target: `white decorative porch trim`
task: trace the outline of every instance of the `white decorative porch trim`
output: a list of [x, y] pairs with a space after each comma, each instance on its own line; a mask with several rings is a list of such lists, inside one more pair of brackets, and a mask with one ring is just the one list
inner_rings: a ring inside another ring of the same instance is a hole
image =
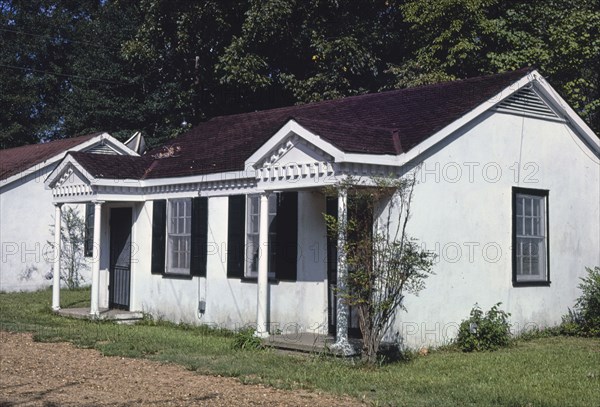
[[53, 278], [52, 301], [52, 309], [57, 312], [60, 308], [60, 283], [61, 241], [61, 219], [62, 215], [61, 210], [62, 204], [58, 203], [55, 203], [55, 223], [54, 246]]
[[334, 175], [334, 169], [332, 163], [328, 162], [312, 162], [308, 163], [269, 164], [256, 170], [256, 179], [262, 182], [267, 182], [273, 180], [284, 180], [293, 181], [301, 179], [312, 179], [318, 177], [322, 177], [330, 175]]
[[101, 227], [102, 201], [94, 201], [94, 220], [93, 243], [92, 281], [91, 288], [90, 316], [91, 315], [95, 317], [99, 316], [99, 300], [100, 268], [101, 244], [100, 240], [101, 238]]
[[260, 195], [259, 248], [258, 277], [257, 280], [257, 322], [255, 336], [264, 338], [269, 336], [268, 323], [268, 259], [269, 225], [268, 198], [271, 193], [265, 192]]
[[[337, 284], [338, 292], [343, 292], [345, 286], [348, 273], [347, 264], [347, 258], [345, 250], [346, 242], [347, 208], [347, 190], [340, 190], [338, 197], [338, 214], [337, 271]], [[331, 350], [335, 353], [347, 356], [355, 354], [355, 350], [348, 340], [348, 319], [349, 307], [338, 295], [336, 303], [336, 342], [331, 346]]]

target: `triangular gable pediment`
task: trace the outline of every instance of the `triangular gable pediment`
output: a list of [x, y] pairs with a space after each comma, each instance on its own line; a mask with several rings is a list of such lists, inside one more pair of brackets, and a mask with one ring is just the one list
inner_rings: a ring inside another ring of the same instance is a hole
[[90, 181], [73, 165], [69, 165], [66, 169], [62, 174], [59, 180], [56, 182], [55, 187], [69, 186], [78, 185], [89, 185]]
[[50, 188], [70, 187], [79, 186], [90, 186], [94, 181], [94, 177], [89, 174], [71, 155], [67, 155], [63, 160], [51, 173], [45, 181], [46, 186]]
[[344, 154], [334, 146], [308, 130], [293, 120], [290, 120], [277, 132], [246, 161], [246, 168], [252, 167], [256, 169], [277, 166], [286, 166], [292, 164], [297, 164], [299, 165], [317, 163], [329, 163], [340, 160]]
[[319, 162], [331, 162], [334, 157], [300, 137], [294, 134], [287, 137], [267, 154], [262, 161], [256, 163], [254, 168], [267, 167], [277, 165], [284, 166], [292, 164], [303, 164]]

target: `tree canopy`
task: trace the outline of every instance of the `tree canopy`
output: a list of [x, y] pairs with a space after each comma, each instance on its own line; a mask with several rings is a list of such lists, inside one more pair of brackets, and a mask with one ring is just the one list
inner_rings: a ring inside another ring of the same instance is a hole
[[218, 115], [248, 111], [506, 71], [527, 66], [537, 67], [596, 132], [600, 132], [600, 4], [594, 0], [581, 0], [575, 4], [566, 0], [541, 0], [536, 2], [488, 0], [447, 0], [436, 2], [424, 0], [360, 0], [349, 2], [334, 0], [208, 0], [200, 2], [157, 0], [128, 1], [122, 0], [0, 0], [0, 147], [5, 148], [103, 130], [122, 138], [141, 130], [152, 146], [181, 133], [186, 127]]

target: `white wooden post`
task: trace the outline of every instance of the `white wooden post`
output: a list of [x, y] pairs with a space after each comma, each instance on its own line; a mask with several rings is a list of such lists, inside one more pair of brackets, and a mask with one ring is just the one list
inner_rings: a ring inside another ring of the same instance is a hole
[[93, 242], [92, 276], [91, 293], [91, 300], [90, 315], [95, 316], [99, 316], [99, 280], [101, 248], [101, 217], [102, 201], [94, 201], [94, 219]]
[[57, 312], [60, 308], [60, 267], [61, 255], [60, 257], [61, 249], [61, 211], [62, 203], [55, 203], [55, 226], [54, 247], [53, 280], [52, 309]]
[[258, 269], [257, 292], [257, 323], [255, 336], [264, 338], [269, 336], [267, 324], [268, 302], [268, 240], [268, 223], [269, 219], [268, 206], [269, 193], [264, 193], [260, 195], [259, 241], [259, 256]]
[[[346, 240], [347, 218], [347, 190], [340, 190], [338, 196], [338, 228], [337, 251], [337, 286], [338, 292], [343, 292], [345, 287], [348, 271], [347, 267]], [[348, 341], [348, 305], [340, 298], [338, 293], [337, 299], [336, 312], [336, 341], [332, 346], [332, 351], [345, 355], [350, 355], [355, 353], [353, 348]]]

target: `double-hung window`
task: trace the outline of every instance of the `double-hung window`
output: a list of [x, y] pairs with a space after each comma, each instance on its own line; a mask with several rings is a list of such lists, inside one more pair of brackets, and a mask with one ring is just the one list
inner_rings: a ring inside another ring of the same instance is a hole
[[513, 188], [513, 281], [514, 285], [535, 284], [549, 284], [548, 219], [548, 192], [543, 190], [537, 190], [517, 188]]
[[247, 205], [247, 214], [246, 219], [247, 225], [246, 264], [245, 277], [254, 278], [258, 277], [258, 262], [261, 255], [269, 255], [269, 277], [273, 278], [275, 275], [273, 271], [276, 257], [277, 221], [277, 211], [279, 194], [270, 194], [268, 200], [268, 218], [269, 240], [268, 248], [261, 248], [259, 241], [260, 217], [260, 196], [256, 195], [252, 195], [248, 196]]
[[228, 213], [227, 271], [227, 277], [255, 280], [258, 275], [258, 267], [260, 256], [268, 256], [268, 278], [286, 281], [295, 281], [297, 277], [298, 237], [298, 192], [291, 191], [270, 194], [268, 200], [268, 247], [260, 247], [260, 195], [234, 195], [229, 197]]
[[152, 205], [152, 249], [151, 270], [152, 274], [157, 274], [177, 276], [206, 276], [207, 264], [208, 210], [208, 199], [203, 197], [181, 199], [155, 200]]
[[176, 274], [189, 274], [190, 270], [191, 242], [191, 199], [174, 199], [168, 201], [168, 233], [167, 256], [168, 266], [166, 272]]

